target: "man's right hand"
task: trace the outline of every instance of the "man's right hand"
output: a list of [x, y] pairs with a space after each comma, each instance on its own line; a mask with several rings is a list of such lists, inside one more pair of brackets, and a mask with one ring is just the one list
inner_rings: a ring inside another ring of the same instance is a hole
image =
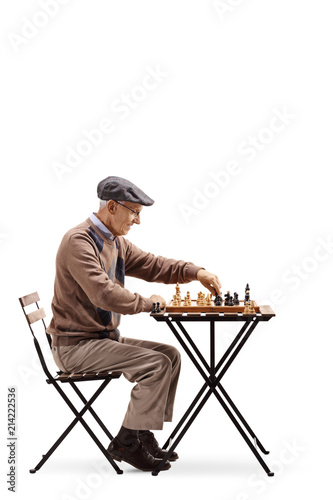
[[160, 304], [160, 309], [165, 308], [166, 304], [166, 300], [162, 297], [158, 295], [153, 295], [149, 298], [154, 302], [156, 303], [159, 302]]

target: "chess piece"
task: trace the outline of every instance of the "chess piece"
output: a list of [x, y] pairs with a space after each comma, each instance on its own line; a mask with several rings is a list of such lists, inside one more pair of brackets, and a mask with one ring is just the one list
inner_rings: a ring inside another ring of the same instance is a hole
[[222, 302], [223, 302], [222, 296], [217, 294], [215, 297], [214, 302], [215, 305], [218, 306], [222, 306]]
[[234, 292], [234, 297], [233, 301], [234, 305], [239, 305], [238, 293]]
[[158, 312], [156, 310], [156, 304], [157, 303], [153, 302], [153, 308], [151, 312], [154, 313]]
[[180, 299], [181, 301], [181, 295], [179, 283], [177, 281], [176, 288], [176, 296], [179, 302]]
[[216, 294], [214, 301], [215, 305], [221, 305], [222, 303], [222, 297], [220, 295]]
[[198, 295], [197, 302], [197, 306], [204, 306], [206, 305], [205, 294], [203, 292], [199, 292]]
[[209, 294], [207, 294], [206, 299], [206, 305], [209, 306], [211, 305], [211, 295]]
[[228, 292], [225, 295], [225, 304], [223, 305], [228, 306], [229, 306], [233, 305], [233, 301], [231, 295], [230, 296], [230, 291], [226, 291]]
[[183, 305], [186, 306], [190, 306], [191, 304], [191, 300], [189, 292], [186, 293], [188, 294], [184, 297], [184, 301]]
[[160, 302], [157, 302], [156, 305], [156, 311], [154, 312], [159, 313], [161, 312], [160, 306]]
[[250, 291], [249, 284], [247, 284], [245, 290], [245, 297], [244, 302], [249, 302], [250, 298]]
[[249, 302], [249, 314], [255, 314], [255, 312], [254, 301], [252, 300], [250, 301]]
[[244, 302], [244, 306], [243, 315], [249, 314], [250, 312], [249, 306], [249, 302], [245, 301], [247, 302]]

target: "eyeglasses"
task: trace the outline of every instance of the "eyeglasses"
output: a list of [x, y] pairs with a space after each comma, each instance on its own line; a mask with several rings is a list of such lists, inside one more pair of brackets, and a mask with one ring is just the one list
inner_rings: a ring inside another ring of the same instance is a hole
[[134, 217], [135, 218], [140, 216], [140, 212], [136, 211], [135, 211], [132, 209], [122, 204], [117, 201], [116, 202], [116, 203], [129, 210], [135, 214]]

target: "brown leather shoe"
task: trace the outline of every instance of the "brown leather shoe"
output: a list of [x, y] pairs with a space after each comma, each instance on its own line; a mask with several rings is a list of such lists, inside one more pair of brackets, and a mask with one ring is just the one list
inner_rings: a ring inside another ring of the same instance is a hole
[[[161, 460], [152, 456], [147, 450], [140, 440], [138, 440], [131, 445], [127, 446], [124, 445], [115, 437], [111, 442], [107, 450], [111, 457], [115, 460], [121, 462], [122, 460], [128, 463], [134, 467], [140, 470], [145, 471], [152, 471], [156, 469], [161, 461]], [[161, 470], [168, 470], [172, 465], [167, 461]]]
[[[151, 455], [156, 458], [163, 459], [167, 452], [167, 450], [161, 449], [158, 444], [157, 440], [152, 432], [147, 430], [148, 431], [139, 431], [138, 437], [143, 444]], [[178, 455], [174, 450], [171, 455], [168, 459], [168, 461], [176, 461], [179, 457]]]

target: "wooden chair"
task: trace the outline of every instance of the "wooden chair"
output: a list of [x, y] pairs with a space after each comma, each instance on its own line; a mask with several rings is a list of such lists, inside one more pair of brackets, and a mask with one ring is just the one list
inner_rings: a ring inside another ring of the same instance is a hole
[[[122, 474], [123, 472], [110, 456], [99, 440], [82, 417], [88, 410], [111, 441], [113, 437], [96, 413], [91, 407], [93, 403], [110, 382], [112, 379], [116, 379], [120, 377], [121, 373], [110, 372], [76, 373], [66, 373], [58, 371], [56, 376], [52, 375], [47, 366], [39, 343], [37, 339], [36, 329], [31, 326], [41, 320], [43, 324], [48, 343], [51, 349], [51, 337], [46, 331], [46, 326], [44, 320], [46, 316], [43, 308], [39, 308], [38, 303], [40, 299], [38, 293], [34, 292], [19, 299], [21, 305], [33, 337], [36, 350], [44, 372], [47, 378], [46, 382], [54, 387], [67, 404], [74, 414], [75, 418], [49, 450], [34, 468], [30, 469], [30, 473], [34, 473], [39, 470], [78, 422], [80, 422], [118, 474]], [[77, 382], [92, 381], [92, 380], [103, 381], [88, 402], [76, 385]], [[84, 404], [83, 408], [79, 411], [75, 407], [61, 387], [62, 382], [70, 385]], [[29, 313], [26, 313], [25, 307], [35, 303], [37, 309]]]

